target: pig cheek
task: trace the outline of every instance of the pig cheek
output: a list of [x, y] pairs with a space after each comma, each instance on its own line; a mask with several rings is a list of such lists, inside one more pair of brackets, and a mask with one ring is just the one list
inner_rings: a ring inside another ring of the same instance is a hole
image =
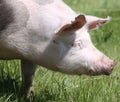
[[83, 67], [81, 68], [80, 68], [79, 72], [82, 72], [83, 74], [92, 75], [98, 74], [101, 69], [100, 69], [102, 65], [101, 61], [100, 60], [101, 52], [100, 54], [97, 50], [93, 49], [87, 49], [85, 50], [84, 50], [81, 57], [79, 58], [81, 58], [80, 62]]
[[66, 55], [66, 57], [62, 62], [60, 65], [62, 66], [57, 66], [61, 69], [65, 71], [63, 72], [66, 72], [70, 74], [78, 74], [76, 75], [88, 74], [88, 68], [87, 67], [89, 66], [87, 61], [83, 62], [82, 60], [81, 62], [81, 56], [77, 55], [74, 53], [75, 54], [71, 53], [73, 54], [69, 53], [67, 57]]

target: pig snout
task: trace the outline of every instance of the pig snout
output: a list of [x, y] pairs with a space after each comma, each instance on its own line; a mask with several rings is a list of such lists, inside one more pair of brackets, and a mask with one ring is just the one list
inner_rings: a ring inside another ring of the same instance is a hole
[[102, 69], [102, 73], [106, 75], [110, 75], [111, 74], [113, 70], [115, 65], [116, 65], [116, 61], [114, 60], [110, 60], [108, 64], [108, 67]]
[[110, 75], [112, 72], [116, 64], [116, 61], [108, 58], [104, 58], [100, 61], [96, 61], [96, 64], [89, 70], [88, 74], [91, 75]]

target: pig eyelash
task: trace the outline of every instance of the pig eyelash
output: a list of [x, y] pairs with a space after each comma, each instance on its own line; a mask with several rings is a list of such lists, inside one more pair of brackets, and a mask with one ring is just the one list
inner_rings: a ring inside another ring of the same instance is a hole
[[83, 43], [80, 39], [79, 41], [77, 41], [73, 44], [71, 45], [76, 47], [78, 46], [80, 49], [83, 49], [84, 44]]
[[82, 50], [83, 46], [83, 42], [80, 40], [78, 44], [78, 45]]

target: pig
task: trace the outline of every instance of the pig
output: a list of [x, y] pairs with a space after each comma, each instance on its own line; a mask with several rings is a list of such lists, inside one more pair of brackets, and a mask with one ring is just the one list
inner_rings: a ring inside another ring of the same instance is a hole
[[84, 75], [82, 74], [91, 75], [110, 75], [115, 65], [115, 60], [111, 59], [97, 49], [93, 44], [90, 37], [89, 31], [94, 29], [107, 23], [110, 19], [109, 17], [105, 18], [101, 18], [84, 14], [78, 14], [74, 11], [66, 4], [61, 0], [46, 0], [48, 1], [42, 0], [0, 0], [0, 59], [5, 60], [20, 59], [21, 61], [22, 83], [21, 88], [22, 92], [21, 93], [29, 96], [32, 91], [33, 82], [33, 78], [37, 65], [47, 68], [51, 70], [68, 74], [75, 75]]

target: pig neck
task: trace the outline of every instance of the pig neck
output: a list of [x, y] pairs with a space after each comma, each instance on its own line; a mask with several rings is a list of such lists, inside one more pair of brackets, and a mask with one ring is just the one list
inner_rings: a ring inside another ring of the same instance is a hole
[[[38, 26], [39, 31], [41, 29], [41, 31], [38, 32], [38, 35], [41, 36], [39, 40], [39, 44], [36, 44], [35, 42], [34, 46], [36, 50], [35, 61], [39, 64], [45, 67], [49, 67], [54, 68], [54, 66], [56, 66], [60, 59], [66, 54], [69, 49], [69, 47], [64, 46], [64, 43], [63, 45], [61, 41], [59, 44], [55, 44], [53, 43], [53, 39], [56, 37], [54, 33], [59, 27], [65, 23], [70, 23], [73, 19], [74, 21], [74, 19], [76, 15], [68, 6], [61, 1], [57, 1], [57, 2], [52, 3], [48, 5], [42, 6], [40, 9], [39, 13], [42, 20], [39, 25], [40, 25], [42, 26]], [[29, 23], [31, 26], [30, 22]], [[33, 52], [35, 51], [30, 51]], [[31, 57], [33, 57], [32, 55]], [[37, 22], [38, 24], [38, 21]], [[46, 63], [47, 62], [49, 63]], [[41, 28], [42, 27], [42, 29]]]
[[[65, 23], [70, 22], [75, 19], [76, 14], [66, 5], [61, 1], [56, 1], [50, 4], [45, 5], [41, 6], [38, 4], [32, 1], [33, 0], [20, 0], [26, 7], [29, 13], [29, 18], [27, 22], [27, 25], [22, 29], [21, 29], [14, 33], [10, 34], [8, 35], [10, 36], [3, 35], [5, 36], [2, 40], [3, 45], [6, 44], [8, 50], [9, 48], [11, 52], [15, 52], [20, 55], [20, 59], [21, 57], [23, 58], [30, 59], [35, 62], [36, 62], [40, 65], [42, 65], [46, 67], [51, 66], [52, 68], [54, 64], [55, 66], [60, 59], [60, 56], [64, 56], [63, 55], [64, 50], [66, 53], [69, 48], [65, 48], [65, 46], [61, 45], [63, 44], [57, 45], [52, 42], [55, 35], [54, 33], [56, 29], [58, 29], [60, 26], [61, 25]], [[46, 64], [45, 62], [50, 62], [48, 61], [50, 60], [55, 60], [50, 63]], [[29, 3], [27, 2], [29, 1]], [[17, 16], [19, 16], [18, 14]], [[45, 60], [49, 60], [47, 61]]]

